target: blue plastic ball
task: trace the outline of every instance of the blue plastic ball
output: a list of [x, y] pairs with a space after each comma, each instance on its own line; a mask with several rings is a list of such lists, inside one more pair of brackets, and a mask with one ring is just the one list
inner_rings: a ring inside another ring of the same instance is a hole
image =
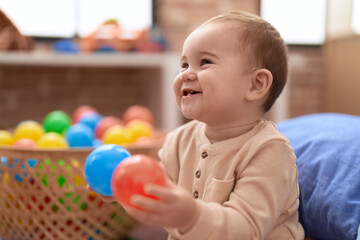
[[65, 137], [70, 147], [74, 148], [75, 147], [91, 147], [93, 146], [93, 142], [95, 138], [94, 133], [90, 127], [84, 124], [80, 123], [72, 125], [67, 131], [66, 130]]
[[106, 144], [100, 146], [96, 148], [90, 153], [86, 159], [84, 168], [85, 174], [85, 178], [91, 188], [98, 193], [105, 196], [113, 196], [111, 188], [111, 180], [112, 174], [118, 164], [126, 158], [130, 156], [130, 153], [124, 148], [118, 145], [112, 144]]
[[93, 147], [96, 147], [94, 148], [98, 147], [104, 143], [100, 140], [95, 138], [94, 137], [93, 143]]
[[90, 127], [92, 130], [94, 132], [97, 125], [103, 117], [99, 114], [91, 112], [87, 113], [86, 113], [80, 118], [78, 123], [81, 123], [86, 125]]

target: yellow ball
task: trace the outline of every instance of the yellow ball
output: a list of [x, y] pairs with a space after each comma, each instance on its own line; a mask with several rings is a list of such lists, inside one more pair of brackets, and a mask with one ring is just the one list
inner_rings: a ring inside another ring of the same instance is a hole
[[37, 142], [44, 133], [45, 132], [41, 124], [35, 121], [29, 120], [19, 123], [18, 125], [15, 129], [14, 136], [14, 140], [16, 141], [20, 139], [27, 138], [32, 139]]
[[67, 149], [68, 147], [67, 141], [66, 140], [61, 134], [54, 132], [50, 132], [46, 133], [42, 136], [40, 138], [37, 143], [37, 147], [42, 148], [54, 148]]
[[104, 134], [103, 140], [104, 144], [109, 144], [126, 145], [131, 143], [134, 141], [134, 137], [133, 137], [131, 132], [127, 129], [121, 126], [117, 125], [116, 125], [107, 129], [105, 133]]
[[3, 146], [12, 145], [14, 141], [12, 134], [8, 131], [4, 130], [0, 130], [0, 146]]
[[141, 137], [150, 137], [152, 133], [153, 128], [151, 127], [153, 126], [144, 121], [140, 120], [131, 120], [126, 126], [132, 134], [135, 140]]

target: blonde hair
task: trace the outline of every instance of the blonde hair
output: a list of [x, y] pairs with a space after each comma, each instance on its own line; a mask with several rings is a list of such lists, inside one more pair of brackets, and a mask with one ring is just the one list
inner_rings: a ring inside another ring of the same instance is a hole
[[236, 31], [239, 35], [239, 42], [241, 47], [241, 51], [247, 56], [249, 62], [249, 66], [257, 69], [262, 68], [268, 69], [273, 74], [273, 81], [266, 99], [263, 105], [264, 112], [268, 112], [282, 91], [286, 83], [288, 71], [287, 46], [277, 30], [269, 23], [260, 17], [256, 15], [242, 11], [232, 11], [214, 17], [203, 23], [200, 27], [210, 24], [217, 23], [232, 23], [240, 31]]

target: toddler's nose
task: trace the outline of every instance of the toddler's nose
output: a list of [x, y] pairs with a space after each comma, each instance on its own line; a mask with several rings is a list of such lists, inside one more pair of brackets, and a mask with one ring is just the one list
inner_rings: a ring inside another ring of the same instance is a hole
[[180, 74], [180, 77], [182, 81], [191, 81], [196, 80], [197, 77], [195, 72], [189, 68], [187, 69]]

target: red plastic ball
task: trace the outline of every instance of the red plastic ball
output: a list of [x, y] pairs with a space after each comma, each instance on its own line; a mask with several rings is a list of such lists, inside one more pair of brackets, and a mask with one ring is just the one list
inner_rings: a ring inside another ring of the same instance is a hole
[[99, 122], [95, 129], [95, 134], [97, 139], [102, 139], [104, 134], [106, 131], [106, 130], [115, 125], [123, 125], [123, 121], [119, 118], [114, 116], [106, 116]]
[[125, 110], [122, 117], [125, 125], [132, 121], [133, 120], [142, 120], [147, 122], [152, 125], [154, 125], [155, 120], [154, 117], [153, 112], [148, 108], [144, 106], [140, 105], [133, 105], [131, 106]]
[[14, 147], [21, 148], [36, 148], [37, 144], [33, 139], [27, 138], [23, 138], [18, 140], [13, 144]]
[[130, 203], [130, 199], [132, 195], [137, 194], [145, 196], [151, 198], [155, 199], [157, 197], [146, 194], [143, 189], [145, 184], [151, 183], [163, 186], [167, 185], [166, 184], [165, 176], [160, 166], [156, 160], [148, 156], [140, 154], [136, 154], [126, 158], [120, 163], [118, 165], [114, 171], [112, 176], [111, 185], [112, 191], [117, 201], [122, 205], [126, 205], [134, 207], [140, 209], [139, 207], [135, 206]]
[[90, 112], [93, 113], [98, 113], [98, 111], [93, 107], [89, 105], [83, 105], [81, 106], [80, 106], [73, 111], [71, 118], [71, 120], [73, 124], [78, 123], [78, 122], [83, 114]]

